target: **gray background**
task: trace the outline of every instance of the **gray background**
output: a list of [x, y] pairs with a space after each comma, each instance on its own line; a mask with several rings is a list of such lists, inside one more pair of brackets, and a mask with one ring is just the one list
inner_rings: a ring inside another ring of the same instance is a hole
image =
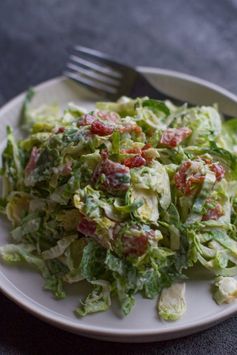
[[[79, 44], [105, 51], [117, 58], [133, 65], [145, 65], [172, 69], [195, 75], [211, 81], [237, 93], [237, 67], [236, 63], [237, 45], [237, 0], [188, 0], [126, 0], [0, 0], [0, 105], [30, 86], [50, 78], [60, 75], [69, 52], [74, 44]], [[232, 318], [213, 328], [202, 333], [177, 340], [158, 343], [133, 345], [129, 344], [114, 344], [92, 340], [66, 333], [41, 322], [16, 306], [0, 294], [0, 354], [114, 354], [136, 354], [140, 355], [151, 354], [237, 354], [237, 318]]]

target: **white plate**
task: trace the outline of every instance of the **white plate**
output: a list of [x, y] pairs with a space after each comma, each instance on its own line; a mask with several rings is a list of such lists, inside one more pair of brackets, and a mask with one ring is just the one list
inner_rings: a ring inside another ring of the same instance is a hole
[[[65, 300], [59, 301], [54, 300], [50, 293], [42, 290], [42, 280], [38, 274], [25, 268], [8, 267], [0, 264], [0, 287], [1, 291], [19, 305], [41, 319], [66, 330], [79, 334], [111, 341], [130, 342], [142, 342], [162, 340], [183, 336], [206, 328], [234, 314], [237, 310], [237, 302], [227, 305], [217, 306], [211, 297], [210, 290], [211, 281], [197, 274], [196, 280], [190, 280], [187, 284], [187, 312], [181, 320], [174, 322], [163, 322], [158, 319], [156, 312], [156, 300], [147, 300], [137, 295], [137, 303], [132, 312], [126, 318], [121, 318], [115, 304], [109, 312], [88, 316], [82, 319], [77, 319], [72, 312], [79, 302], [79, 295], [84, 293], [75, 287], [69, 290], [68, 296]], [[140, 68], [154, 84], [171, 94], [176, 95], [182, 99], [192, 100], [197, 103], [209, 103], [218, 102], [223, 109], [233, 115], [237, 115], [237, 97], [223, 89], [202, 80], [178, 73], [165, 70], [144, 68]], [[63, 106], [70, 101], [78, 102], [90, 108], [96, 97], [86, 90], [62, 78], [57, 78], [35, 87], [37, 92], [33, 105], [56, 102]], [[1, 128], [0, 133], [0, 152], [5, 144], [5, 126], [11, 123], [17, 134], [17, 128], [19, 112], [24, 95], [20, 95], [3, 107], [0, 111]], [[8, 239], [9, 230], [7, 222], [0, 220], [0, 245], [5, 244]]]

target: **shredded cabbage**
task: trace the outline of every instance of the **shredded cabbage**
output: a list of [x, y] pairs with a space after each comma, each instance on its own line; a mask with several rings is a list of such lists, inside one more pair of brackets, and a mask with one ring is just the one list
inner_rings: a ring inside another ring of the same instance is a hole
[[204, 267], [216, 277], [214, 297], [218, 303], [228, 302], [236, 297], [236, 280], [231, 277], [237, 276], [237, 157], [236, 118], [223, 123], [221, 116], [216, 107], [189, 107], [185, 105], [177, 107], [170, 102], [158, 101], [147, 97], [135, 99], [124, 97], [117, 102], [98, 102], [94, 110], [89, 112], [71, 102], [63, 112], [56, 105], [44, 106], [31, 110], [29, 105], [33, 95], [32, 89], [27, 95], [21, 113], [22, 128], [29, 134], [16, 143], [11, 127], [7, 127], [7, 143], [2, 155], [2, 196], [0, 200], [0, 211], [5, 213], [12, 225], [11, 243], [0, 247], [0, 254], [3, 261], [11, 264], [28, 263], [37, 269], [45, 280], [44, 289], [51, 290], [56, 298], [66, 297], [64, 288], [66, 284], [77, 283], [79, 291], [82, 279], [92, 287], [91, 291], [85, 299], [80, 301], [75, 313], [78, 317], [110, 308], [112, 296], [117, 298], [123, 315], [127, 315], [134, 306], [136, 292], [147, 298], [159, 297], [158, 310], [160, 317], [166, 320], [175, 320], [181, 317], [186, 309], [184, 277], [186, 270], [196, 265]]

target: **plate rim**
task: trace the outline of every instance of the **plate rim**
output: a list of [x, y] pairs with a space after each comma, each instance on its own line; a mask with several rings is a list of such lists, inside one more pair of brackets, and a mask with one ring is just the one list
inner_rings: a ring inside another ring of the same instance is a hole
[[137, 69], [143, 73], [152, 74], [158, 74], [164, 76], [169, 76], [184, 80], [188, 82], [192, 82], [204, 86], [225, 96], [232, 100], [237, 102], [237, 94], [232, 93], [231, 91], [219, 85], [194, 75], [189, 74], [174, 70], [160, 68], [143, 66], [138, 66]]
[[[84, 324], [78, 321], [78, 323], [53, 311], [47, 312], [48, 308], [40, 304], [29, 297], [21, 291], [0, 271], [0, 280], [5, 280], [5, 287], [0, 283], [0, 291], [11, 300], [19, 306], [40, 319], [60, 328], [75, 333], [88, 336], [112, 341], [137, 342], [155, 341], [175, 338], [194, 333], [218, 323], [237, 313], [237, 302], [236, 307], [226, 308], [219, 312], [208, 317], [203, 317], [194, 324], [187, 322], [179, 327], [171, 325], [176, 323], [170, 323], [170, 327], [162, 329], [157, 328], [145, 329], [116, 329]], [[237, 102], [237, 95], [234, 94], [218, 85], [191, 75], [167, 69], [163, 69], [152, 67], [144, 67], [137, 67], [141, 72], [149, 74], [168, 76], [181, 79], [207, 87], [218, 92], [228, 98]], [[60, 76], [47, 80], [33, 87], [37, 90], [42, 90], [49, 86], [56, 85], [60, 82], [68, 80]], [[0, 108], [0, 112], [4, 114], [10, 107], [15, 105], [21, 101], [25, 95], [25, 91], [10, 100]]]

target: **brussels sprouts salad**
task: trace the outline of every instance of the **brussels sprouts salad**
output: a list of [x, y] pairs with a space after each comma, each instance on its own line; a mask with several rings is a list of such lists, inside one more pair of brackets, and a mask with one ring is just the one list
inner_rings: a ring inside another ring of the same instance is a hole
[[7, 143], [2, 155], [1, 179], [2, 183], [1, 212], [6, 215], [12, 226], [10, 243], [0, 247], [0, 254], [3, 261], [11, 264], [28, 263], [38, 269], [44, 279], [44, 288], [51, 291], [57, 299], [66, 297], [65, 285], [77, 282], [79, 295], [82, 280], [90, 284], [91, 290], [85, 299], [78, 300], [78, 307], [74, 312], [79, 316], [106, 310], [111, 306], [111, 297], [116, 297], [120, 305], [122, 314], [126, 315], [133, 309], [136, 294], [140, 293], [146, 298], [158, 297], [157, 311], [162, 319], [171, 320], [179, 319], [186, 310], [185, 291], [186, 271], [196, 265], [212, 273], [214, 284], [214, 297], [217, 303], [229, 302], [237, 296], [237, 281], [233, 278], [237, 272], [237, 118], [223, 122], [216, 107], [189, 107], [185, 105], [176, 108], [171, 102], [154, 100], [147, 97], [134, 99], [123, 97], [117, 102], [98, 102], [90, 113], [72, 103], [62, 112], [57, 106], [43, 106], [33, 110], [28, 107], [34, 93], [29, 90], [22, 109], [21, 126], [25, 133], [25, 138], [16, 142], [11, 127], [7, 127]]

